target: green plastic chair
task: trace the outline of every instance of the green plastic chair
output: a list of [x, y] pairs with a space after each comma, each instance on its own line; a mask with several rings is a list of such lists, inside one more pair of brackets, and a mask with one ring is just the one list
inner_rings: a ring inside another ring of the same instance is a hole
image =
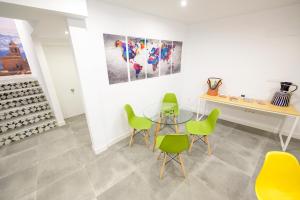
[[162, 108], [163, 114], [167, 116], [169, 115], [173, 115], [178, 116], [179, 114], [179, 108], [177, 98], [175, 94], [173, 93], [166, 93], [163, 98], [162, 104]]
[[197, 120], [190, 121], [186, 123], [186, 128], [187, 132], [191, 135], [192, 139], [189, 151], [190, 153], [192, 149], [192, 147], [195, 142], [200, 140], [208, 145], [208, 155], [211, 155], [211, 149], [208, 137], [210, 135], [214, 132], [217, 121], [220, 114], [220, 110], [218, 109], [213, 109], [206, 119], [201, 121], [195, 121]]
[[[185, 178], [185, 172], [183, 160], [181, 156], [181, 153], [189, 149], [189, 139], [187, 134], [170, 134], [166, 135], [161, 135], [157, 137], [156, 142], [156, 147], [161, 150], [161, 152], [158, 158], [159, 160], [162, 153], [164, 154], [163, 162], [160, 171], [160, 178], [162, 178], [166, 164], [173, 160], [180, 164], [182, 172]], [[167, 160], [167, 155], [169, 158], [168, 162]]]
[[132, 146], [133, 141], [135, 136], [139, 133], [143, 134], [146, 145], [148, 146], [149, 142], [149, 139], [150, 135], [149, 131], [152, 125], [151, 121], [146, 118], [142, 117], [136, 116], [131, 106], [132, 105], [126, 104], [124, 107], [125, 110], [127, 114], [128, 122], [130, 126], [133, 130], [131, 134], [129, 145]]
[[176, 122], [177, 122], [177, 117], [179, 114], [179, 107], [176, 95], [173, 93], [166, 93], [163, 98], [161, 110], [161, 120], [166, 120], [166, 118], [173, 118], [174, 123], [174, 127], [177, 133], [179, 130], [178, 126]]

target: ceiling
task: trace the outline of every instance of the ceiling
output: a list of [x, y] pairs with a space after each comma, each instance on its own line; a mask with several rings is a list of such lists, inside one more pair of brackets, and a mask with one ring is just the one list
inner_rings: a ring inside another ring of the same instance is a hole
[[98, 0], [105, 2], [139, 11], [150, 14], [167, 18], [179, 21], [190, 24], [208, 20], [221, 18], [238, 15], [246, 14], [263, 10], [292, 5], [295, 4], [300, 3], [300, 0], [187, 0], [187, 7], [180, 7], [180, 0]]
[[39, 38], [43, 43], [55, 44], [56, 43], [61, 44], [59, 43], [64, 43], [69, 44], [68, 38], [69, 40], [68, 35], [65, 35], [65, 32], [67, 29], [66, 17], [60, 13], [53, 12], [45, 10], [29, 7], [16, 5], [5, 3], [0, 2], [0, 17], [6, 17], [15, 19], [19, 19], [28, 21], [33, 27], [33, 31], [32, 35]]

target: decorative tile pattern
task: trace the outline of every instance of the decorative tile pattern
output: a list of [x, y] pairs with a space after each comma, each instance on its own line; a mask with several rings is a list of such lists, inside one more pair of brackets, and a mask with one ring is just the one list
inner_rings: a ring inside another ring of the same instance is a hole
[[39, 84], [37, 80], [32, 80], [16, 79], [9, 82], [0, 82], [0, 147], [36, 134], [41, 133], [50, 129], [56, 126], [56, 123], [50, 107], [44, 94], [42, 89]]

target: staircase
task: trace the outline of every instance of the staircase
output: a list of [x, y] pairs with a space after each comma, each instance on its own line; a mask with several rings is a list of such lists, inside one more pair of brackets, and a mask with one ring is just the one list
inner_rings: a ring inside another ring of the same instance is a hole
[[18, 141], [36, 134], [41, 133], [55, 127], [56, 125], [56, 121], [48, 102], [44, 94], [42, 89], [37, 80], [31, 79], [16, 79], [8, 81], [1, 81], [0, 84], [0, 148], [13, 142]]

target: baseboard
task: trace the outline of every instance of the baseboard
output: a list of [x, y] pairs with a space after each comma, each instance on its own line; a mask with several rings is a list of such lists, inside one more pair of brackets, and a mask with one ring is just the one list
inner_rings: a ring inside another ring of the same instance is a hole
[[66, 123], [63, 119], [62, 121], [57, 121], [57, 125], [59, 126], [63, 126], [67, 124]]
[[104, 147], [100, 147], [100, 148], [94, 146], [92, 147], [95, 154], [97, 155], [103, 152], [109, 148], [111, 146], [119, 142], [129, 136], [131, 135], [127, 132], [113, 139], [107, 144]]
[[131, 136], [130, 135], [130, 134], [131, 133], [127, 132], [125, 133], [124, 133], [117, 137], [113, 139], [108, 143], [108, 147], [109, 147], [119, 142], [127, 137]]
[[105, 149], [106, 151], [108, 147], [106, 146], [98, 148], [99, 147], [92, 146], [92, 148], [95, 154], [97, 155], [105, 151]]

